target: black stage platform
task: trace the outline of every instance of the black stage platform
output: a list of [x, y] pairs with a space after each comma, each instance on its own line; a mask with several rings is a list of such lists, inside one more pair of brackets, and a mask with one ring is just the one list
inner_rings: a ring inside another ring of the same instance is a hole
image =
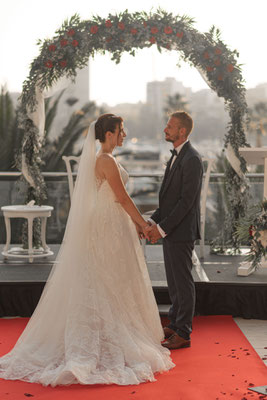
[[[205, 258], [196, 264], [193, 271], [197, 295], [196, 304], [196, 315], [231, 315], [235, 317], [262, 319], [267, 319], [267, 268], [261, 268], [246, 278], [237, 275], [237, 269], [240, 262], [244, 260], [244, 256], [232, 256], [210, 255], [208, 245], [205, 250]], [[35, 259], [31, 265], [23, 259], [9, 258], [6, 262], [0, 254], [0, 317], [18, 316], [27, 317], [32, 314], [37, 304], [59, 248], [59, 245], [50, 245], [54, 255], [47, 258]], [[161, 314], [166, 314], [170, 300], [168, 294], [162, 251], [162, 247], [158, 245], [148, 245], [146, 248], [147, 264], [155, 295]], [[196, 245], [196, 252], [199, 253], [199, 249]], [[4, 245], [0, 245], [1, 253]]]

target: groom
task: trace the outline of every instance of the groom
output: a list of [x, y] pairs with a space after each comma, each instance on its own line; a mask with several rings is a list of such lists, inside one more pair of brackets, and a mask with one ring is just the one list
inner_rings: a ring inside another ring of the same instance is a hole
[[201, 157], [197, 151], [193, 148], [188, 139], [193, 127], [193, 121], [189, 114], [179, 111], [171, 114], [164, 131], [165, 135], [165, 140], [173, 144], [172, 156], [168, 162], [159, 195], [159, 206], [148, 221], [151, 225], [147, 229], [147, 234], [151, 242], [155, 243], [163, 236], [163, 252], [169, 293], [172, 304], [169, 311], [170, 324], [164, 330], [166, 340], [162, 345], [170, 349], [186, 348], [191, 346], [190, 336], [192, 329], [192, 320], [194, 315], [195, 299], [195, 288], [192, 273], [192, 255], [195, 240], [200, 238], [200, 196], [202, 183], [203, 167]]

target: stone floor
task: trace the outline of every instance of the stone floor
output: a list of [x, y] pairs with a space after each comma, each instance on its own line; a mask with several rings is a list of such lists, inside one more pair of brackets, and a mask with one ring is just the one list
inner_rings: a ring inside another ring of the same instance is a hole
[[267, 367], [267, 320], [246, 319], [238, 318], [234, 318], [235, 321], [248, 340], [256, 351]]

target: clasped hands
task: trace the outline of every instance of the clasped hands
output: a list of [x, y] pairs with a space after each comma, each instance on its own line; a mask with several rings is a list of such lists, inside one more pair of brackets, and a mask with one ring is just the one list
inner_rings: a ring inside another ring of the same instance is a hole
[[153, 244], [155, 243], [162, 237], [161, 234], [160, 234], [156, 224], [152, 225], [151, 222], [148, 221], [143, 225], [142, 226], [136, 225], [137, 232], [140, 239], [146, 238], [148, 240]]

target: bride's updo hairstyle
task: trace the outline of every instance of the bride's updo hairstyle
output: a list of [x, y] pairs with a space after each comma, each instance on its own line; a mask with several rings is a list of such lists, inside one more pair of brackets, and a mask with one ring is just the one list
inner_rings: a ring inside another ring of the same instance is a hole
[[113, 133], [115, 132], [117, 126], [121, 124], [124, 120], [122, 118], [113, 114], [103, 114], [98, 118], [96, 123], [95, 126], [95, 133], [96, 139], [97, 139], [102, 143], [106, 142], [105, 141], [105, 133], [109, 131]]

